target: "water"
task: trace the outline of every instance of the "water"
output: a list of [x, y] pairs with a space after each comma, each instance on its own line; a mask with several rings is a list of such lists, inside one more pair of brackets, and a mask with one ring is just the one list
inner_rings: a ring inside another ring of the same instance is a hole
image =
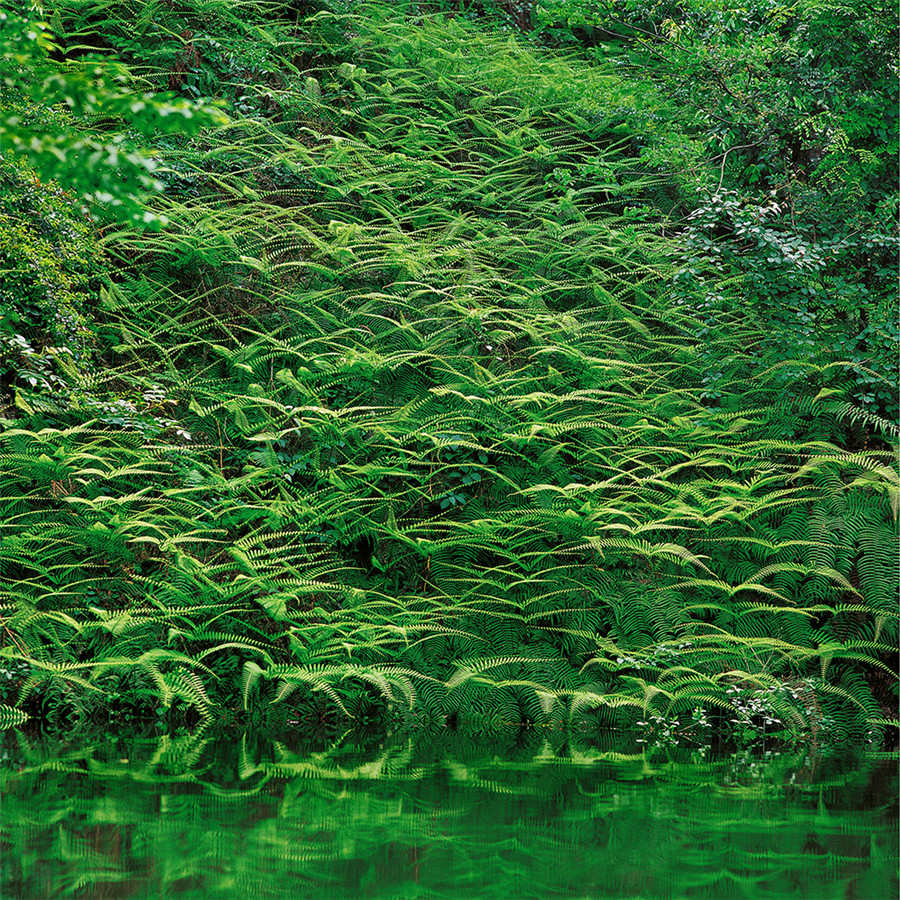
[[110, 742], [53, 749], [18, 736], [7, 738], [3, 751], [2, 898], [316, 898], [451, 898], [455, 900], [544, 900], [558, 897], [657, 900], [680, 898], [789, 898], [879, 900], [898, 896], [896, 757], [886, 754], [745, 754], [714, 761], [532, 745], [497, 759], [478, 740], [423, 746], [408, 743], [370, 750], [344, 746], [316, 753], [291, 751], [279, 745], [251, 749], [245, 740], [186, 735], [127, 746]]

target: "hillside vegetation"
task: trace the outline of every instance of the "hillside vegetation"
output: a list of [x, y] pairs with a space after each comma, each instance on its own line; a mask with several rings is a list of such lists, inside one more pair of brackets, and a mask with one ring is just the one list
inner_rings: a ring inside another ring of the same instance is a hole
[[344, 728], [349, 717], [382, 728], [433, 722], [491, 730], [552, 722], [593, 732], [635, 728], [655, 740], [875, 739], [894, 714], [896, 677], [896, 17], [883, 3], [588, 0], [409, 3], [58, 0], [35, 10], [13, 3], [0, 27], [6, 97], [0, 129], [0, 617], [0, 722], [57, 728], [252, 723], [261, 728]]

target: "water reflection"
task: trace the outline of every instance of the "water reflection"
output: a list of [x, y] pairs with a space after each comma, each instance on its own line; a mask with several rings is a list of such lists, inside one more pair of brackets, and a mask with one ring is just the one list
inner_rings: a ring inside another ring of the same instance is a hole
[[877, 900], [897, 897], [896, 761], [888, 754], [851, 758], [846, 752], [812, 758], [801, 755], [735, 756], [718, 761], [645, 757], [608, 750], [537, 747], [496, 759], [480, 743], [401, 745], [369, 750], [341, 744], [318, 753], [290, 751], [279, 745], [251, 748], [245, 740], [186, 735], [154, 742], [51, 749], [18, 736], [8, 737], [3, 752], [3, 898], [89, 897], [94, 898], [429, 898], [521, 900], [552, 898], [709, 898], [789, 898]]

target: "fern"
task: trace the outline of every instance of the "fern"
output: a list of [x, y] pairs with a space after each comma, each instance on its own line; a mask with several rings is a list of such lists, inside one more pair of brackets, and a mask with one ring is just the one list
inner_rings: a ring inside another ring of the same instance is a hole
[[[678, 288], [680, 186], [657, 160], [663, 137], [648, 125], [627, 72], [426, 11], [418, 23], [381, 4], [305, 17], [302, 26], [211, 3], [209, 27], [264, 40], [295, 61], [271, 72], [275, 109], [240, 112], [260, 86], [222, 82], [232, 119], [192, 140], [158, 142], [164, 190], [151, 204], [170, 223], [164, 233], [120, 227], [101, 238], [110, 278], [98, 298], [92, 359], [48, 398], [20, 383], [0, 433], [0, 554], [3, 658], [28, 667], [15, 681], [20, 707], [57, 688], [89, 708], [137, 678], [148, 703], [213, 721], [223, 711], [320, 704], [349, 717], [370, 704], [481, 718], [493, 732], [522, 717], [571, 723], [586, 716], [730, 708], [723, 673], [758, 690], [805, 677], [850, 733], [878, 717], [897, 631], [895, 546], [898, 494], [890, 421], [855, 405], [846, 364], [773, 355], [762, 321], [750, 309], [722, 309]], [[154, 60], [165, 55], [148, 20], [112, 3], [94, 11], [79, 0], [63, 0], [54, 16], [72, 38], [97, 28], [128, 57], [143, 40]], [[810, 736], [814, 717], [790, 696], [778, 707], [795, 734]], [[162, 69], [134, 63], [131, 78], [159, 79]], [[880, 435], [865, 446], [849, 439], [851, 427]]]

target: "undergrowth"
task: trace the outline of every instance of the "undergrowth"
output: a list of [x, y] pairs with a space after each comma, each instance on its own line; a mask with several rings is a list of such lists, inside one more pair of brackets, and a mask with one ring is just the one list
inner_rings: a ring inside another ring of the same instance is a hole
[[[817, 740], [860, 737], [888, 723], [896, 676], [896, 428], [884, 412], [859, 399], [860, 365], [822, 340], [786, 352], [757, 308], [710, 301], [710, 288], [740, 293], [747, 278], [728, 275], [715, 253], [687, 258], [703, 219], [723, 214], [687, 205], [692, 186], [646, 150], [668, 146], [672, 100], [633, 72], [499, 28], [497, 22], [398, 5], [226, 4], [91, 3], [61, 0], [45, 10], [64, 47], [117, 52], [139, 86], [224, 102], [229, 115], [191, 138], [163, 133], [153, 140], [162, 190], [145, 202], [158, 231], [107, 220], [93, 235], [66, 221], [0, 219], [4, 289], [32, 279], [3, 312], [5, 408], [0, 437], [1, 723], [17, 724], [26, 716], [63, 725], [140, 720], [329, 723], [347, 716], [475, 724], [486, 731], [511, 722], [605, 728], [706, 728]], [[49, 278], [72, 309], [70, 352], [57, 352], [62, 325], [42, 308]], [[719, 169], [687, 130], [678, 140], [696, 166]], [[894, 373], [864, 367], [868, 384], [892, 387]], [[29, 184], [20, 167], [4, 163], [7, 183]], [[56, 188], [44, 187], [40, 204], [55, 204]]]

